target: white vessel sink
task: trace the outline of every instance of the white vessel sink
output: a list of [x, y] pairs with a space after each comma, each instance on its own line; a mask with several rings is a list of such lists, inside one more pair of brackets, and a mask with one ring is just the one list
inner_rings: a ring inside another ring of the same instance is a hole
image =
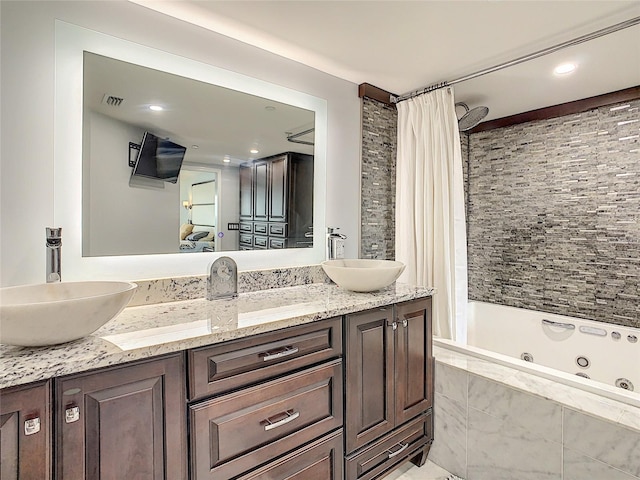
[[137, 287], [135, 283], [110, 281], [89, 281], [85, 282], [63, 282], [0, 288], [0, 343], [21, 346], [41, 346], [58, 344], [78, 339], [87, 336], [99, 328], [122, 311], [129, 301]]
[[405, 267], [404, 263], [398, 261], [367, 259], [338, 259], [321, 262], [322, 267], [326, 274], [339, 286], [350, 291], [361, 292], [368, 292], [381, 289], [393, 283], [400, 275], [403, 271]]

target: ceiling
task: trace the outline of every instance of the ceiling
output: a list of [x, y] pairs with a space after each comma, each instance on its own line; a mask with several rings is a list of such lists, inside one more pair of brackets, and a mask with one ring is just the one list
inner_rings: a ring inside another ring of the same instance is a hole
[[[509, 1], [505, 0], [449, 1], [282, 1], [130, 0], [136, 3], [278, 54], [357, 84], [369, 83], [395, 94], [403, 94], [432, 84], [451, 80], [558, 44], [640, 15], [640, 1], [585, 1]], [[640, 24], [621, 31], [515, 66], [455, 85], [456, 101], [464, 101], [471, 107], [486, 105], [490, 110], [487, 120], [640, 85]], [[578, 67], [574, 74], [562, 77], [552, 74], [553, 66], [566, 61], [576, 62]]]

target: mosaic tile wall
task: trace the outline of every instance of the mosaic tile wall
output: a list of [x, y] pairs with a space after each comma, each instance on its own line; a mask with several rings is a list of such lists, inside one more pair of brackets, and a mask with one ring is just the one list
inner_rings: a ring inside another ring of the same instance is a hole
[[364, 97], [362, 105], [362, 148], [361, 171], [361, 213], [360, 258], [395, 259], [395, 173], [397, 130], [397, 112], [394, 106], [388, 106], [380, 102]]
[[640, 100], [603, 107], [579, 114], [513, 126], [470, 135], [468, 220], [469, 292], [471, 299], [485, 301], [631, 326], [640, 327]]

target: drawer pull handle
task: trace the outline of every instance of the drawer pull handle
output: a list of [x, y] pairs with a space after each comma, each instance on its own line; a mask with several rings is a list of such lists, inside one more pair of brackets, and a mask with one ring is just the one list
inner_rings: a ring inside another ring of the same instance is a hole
[[400, 448], [394, 452], [393, 452], [390, 450], [388, 450], [388, 457], [389, 459], [394, 457], [398, 455], [409, 447], [409, 443], [404, 444], [399, 443], [398, 445], [399, 445], [402, 447]]
[[284, 357], [298, 353], [299, 349], [297, 347], [288, 346], [278, 350], [269, 351], [261, 354], [263, 357], [263, 361], [268, 361]]
[[[263, 430], [268, 431], [286, 424], [294, 420], [300, 416], [300, 413], [292, 410], [287, 410], [287, 411], [269, 418], [263, 421], [262, 423], [266, 423]], [[272, 421], [272, 419], [278, 418], [283, 415], [285, 415], [285, 417], [281, 419], [276, 421]]]

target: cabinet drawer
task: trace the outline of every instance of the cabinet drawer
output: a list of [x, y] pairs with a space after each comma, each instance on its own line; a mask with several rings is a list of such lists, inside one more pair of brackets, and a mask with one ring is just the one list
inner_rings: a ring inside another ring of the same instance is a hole
[[342, 430], [340, 430], [295, 451], [267, 465], [239, 478], [239, 480], [306, 480], [310, 479], [319, 480], [343, 480]]
[[376, 442], [346, 459], [346, 480], [367, 480], [377, 478], [382, 473], [387, 471], [395, 465], [414, 455], [421, 448], [432, 440], [432, 416], [430, 412], [418, 417], [388, 434]]
[[267, 235], [268, 228], [267, 230], [267, 224], [263, 223], [254, 223], [253, 230], [255, 234], [266, 235]]
[[342, 352], [342, 326], [341, 317], [334, 318], [232, 341], [217, 345], [189, 350], [189, 398], [192, 400], [228, 391], [252, 384], [307, 366], [339, 356]]
[[240, 245], [251, 246], [253, 245], [253, 235], [249, 234], [240, 234], [239, 237], [239, 241]]
[[262, 248], [266, 249], [267, 247], [268, 241], [268, 237], [254, 236], [253, 239], [253, 246], [256, 248]]
[[286, 237], [287, 233], [287, 224], [274, 223], [270, 223], [268, 227], [269, 229], [269, 236]]
[[281, 249], [285, 248], [286, 239], [282, 238], [269, 238], [269, 249]]
[[189, 406], [192, 480], [232, 478], [342, 426], [342, 361], [338, 359], [330, 362], [213, 399]]
[[247, 233], [252, 233], [253, 231], [253, 224], [251, 223], [240, 222], [239, 224], [239, 228], [240, 232]]

